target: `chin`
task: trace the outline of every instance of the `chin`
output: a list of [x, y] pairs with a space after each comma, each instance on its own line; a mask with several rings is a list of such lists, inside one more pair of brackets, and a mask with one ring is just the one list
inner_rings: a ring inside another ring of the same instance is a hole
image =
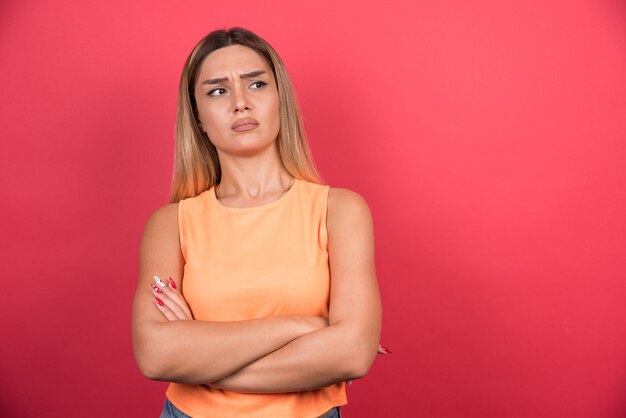
[[226, 152], [233, 154], [244, 156], [251, 156], [262, 153], [266, 151], [275, 145], [275, 140], [269, 141], [262, 141], [255, 138], [239, 138], [234, 141], [236, 145], [231, 143], [231, 145]]

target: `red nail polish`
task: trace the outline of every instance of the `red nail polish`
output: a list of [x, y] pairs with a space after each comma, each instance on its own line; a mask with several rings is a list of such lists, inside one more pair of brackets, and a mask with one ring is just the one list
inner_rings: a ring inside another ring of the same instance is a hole
[[393, 353], [387, 348], [381, 345], [381, 347], [383, 350], [384, 351], [389, 354]]
[[159, 298], [155, 297], [157, 303], [161, 306], [165, 305], [164, 304]]
[[169, 277], [169, 280], [170, 286], [174, 289], [178, 288], [176, 287], [176, 283], [174, 281], [171, 277]]
[[162, 293], [162, 290], [156, 286], [157, 285], [151, 283], [151, 286], [156, 293], [158, 294]]

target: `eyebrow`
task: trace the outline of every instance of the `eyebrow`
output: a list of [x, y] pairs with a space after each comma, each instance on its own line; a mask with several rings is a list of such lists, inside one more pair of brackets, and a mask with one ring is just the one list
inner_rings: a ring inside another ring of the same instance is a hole
[[[262, 70], [257, 70], [251, 72], [242, 74], [240, 75], [240, 79], [246, 79], [253, 78], [266, 73], [266, 71]], [[220, 77], [222, 78], [218, 78], [210, 79], [206, 80], [201, 83], [202, 85], [209, 84], [216, 84], [228, 81], [228, 77]]]

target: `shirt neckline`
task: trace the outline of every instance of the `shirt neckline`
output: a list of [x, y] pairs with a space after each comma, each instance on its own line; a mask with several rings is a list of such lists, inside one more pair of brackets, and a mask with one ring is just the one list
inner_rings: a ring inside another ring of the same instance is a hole
[[298, 186], [301, 181], [300, 179], [294, 178], [294, 181], [291, 187], [278, 199], [268, 203], [261, 205], [249, 207], [232, 207], [224, 205], [217, 199], [215, 192], [215, 185], [208, 190], [208, 194], [211, 201], [221, 210], [226, 212], [239, 213], [243, 213], [259, 211], [263, 210], [268, 209], [281, 204], [287, 201], [293, 193]]

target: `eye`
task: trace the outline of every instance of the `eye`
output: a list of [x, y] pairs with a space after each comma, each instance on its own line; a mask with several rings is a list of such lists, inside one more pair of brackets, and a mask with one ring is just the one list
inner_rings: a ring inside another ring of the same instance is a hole
[[208, 92], [207, 95], [212, 96], [216, 96], [221, 95], [226, 93], [226, 90], [223, 88], [215, 88], [217, 89], [213, 89]]
[[255, 81], [249, 86], [252, 88], [256, 89], [261, 88], [267, 85], [269, 83], [262, 81]]

